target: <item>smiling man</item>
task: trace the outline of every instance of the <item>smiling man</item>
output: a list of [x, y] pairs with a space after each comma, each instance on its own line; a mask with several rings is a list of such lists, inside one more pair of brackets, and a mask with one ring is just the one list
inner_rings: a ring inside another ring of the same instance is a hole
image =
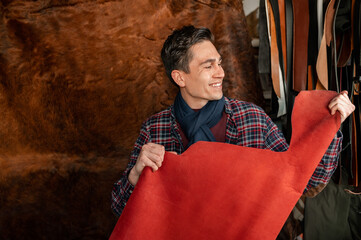
[[179, 86], [182, 97], [191, 109], [200, 109], [208, 103], [208, 101], [217, 100], [221, 99], [223, 97], [222, 86], [223, 79], [225, 75], [221, 63], [222, 59], [212, 42], [208, 41], [203, 41], [193, 45], [190, 49], [189, 58], [190, 62], [187, 71], [174, 69], [171, 73], [171, 77], [178, 86]]
[[[283, 135], [263, 110], [254, 104], [224, 97], [222, 90], [222, 84], [225, 74], [221, 65], [221, 57], [214, 45], [214, 38], [209, 29], [187, 26], [173, 32], [164, 43], [161, 55], [167, 75], [171, 81], [179, 87], [179, 92], [172, 106], [150, 117], [143, 123], [140, 133], [130, 157], [130, 161], [120, 180], [114, 184], [112, 195], [112, 210], [119, 216], [122, 212], [144, 168], [149, 167], [156, 171], [162, 166], [165, 151], [174, 152], [181, 155], [189, 146], [198, 141], [214, 141], [281, 152], [289, 148]], [[341, 149], [342, 134], [338, 132], [323, 157], [306, 187], [305, 192], [321, 183], [327, 183], [337, 166], [338, 155]], [[338, 110], [341, 115], [341, 123], [356, 109], [349, 100], [346, 92], [342, 92], [330, 102], [329, 107], [332, 115]]]

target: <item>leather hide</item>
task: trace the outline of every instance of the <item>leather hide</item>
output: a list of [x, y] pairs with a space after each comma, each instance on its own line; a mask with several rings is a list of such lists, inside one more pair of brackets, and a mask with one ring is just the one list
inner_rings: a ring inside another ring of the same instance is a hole
[[328, 106], [329, 102], [338, 93], [323, 91], [303, 91], [296, 98], [292, 115], [292, 121], [293, 131], [289, 149], [284, 152], [274, 152], [267, 149], [259, 149], [214, 142], [197, 142], [180, 155], [166, 153], [162, 168], [153, 173], [149, 166], [143, 172], [109, 240], [118, 240], [127, 239], [138, 240], [150, 238], [156, 240], [178, 240], [219, 239], [272, 240], [276, 238], [293, 207], [302, 194], [309, 180], [340, 126], [340, 114], [331, 115]]

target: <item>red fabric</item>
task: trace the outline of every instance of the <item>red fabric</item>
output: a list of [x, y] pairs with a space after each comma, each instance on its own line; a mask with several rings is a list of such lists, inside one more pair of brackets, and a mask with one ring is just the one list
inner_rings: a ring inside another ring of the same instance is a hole
[[277, 152], [214, 142], [197, 142], [181, 155], [166, 153], [163, 165], [158, 171], [153, 173], [149, 168], [145, 169], [111, 235], [110, 240], [121, 239], [244, 239], [250, 240], [267, 239], [275, 239], [292, 209], [299, 198], [312, 174], [340, 126], [340, 118], [338, 114], [331, 116], [327, 107], [328, 103], [337, 93], [327, 91], [306, 91], [299, 94], [296, 98], [292, 116], [293, 132], [289, 150], [285, 152]]

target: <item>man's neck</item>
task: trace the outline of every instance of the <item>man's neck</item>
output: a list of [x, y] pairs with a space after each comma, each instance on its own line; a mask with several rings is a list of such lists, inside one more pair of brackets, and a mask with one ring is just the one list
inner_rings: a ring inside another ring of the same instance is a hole
[[187, 104], [191, 109], [197, 109], [199, 110], [203, 108], [208, 102], [208, 100], [204, 100], [200, 99], [195, 100], [190, 97], [189, 97], [181, 92], [182, 96], [182, 97]]

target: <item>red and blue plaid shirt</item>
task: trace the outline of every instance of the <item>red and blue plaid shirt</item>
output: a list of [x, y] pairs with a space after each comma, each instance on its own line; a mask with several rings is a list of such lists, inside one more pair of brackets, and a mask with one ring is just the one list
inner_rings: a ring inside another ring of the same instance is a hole
[[[259, 107], [251, 103], [225, 98], [225, 111], [227, 115], [226, 128], [226, 143], [262, 149], [268, 149], [278, 152], [287, 151], [288, 145], [283, 135], [265, 112]], [[134, 149], [131, 154], [129, 163], [120, 180], [114, 184], [112, 195], [112, 208], [115, 214], [120, 215], [124, 208], [134, 188], [128, 181], [128, 174], [135, 164], [139, 154], [143, 145], [149, 142], [160, 144], [164, 146], [166, 151], [173, 151], [181, 154], [184, 150], [181, 138], [179, 125], [175, 118], [173, 106], [170, 107], [148, 118], [143, 124], [138, 138], [135, 143]], [[340, 130], [333, 140], [325, 154], [310, 179], [305, 191], [322, 183], [326, 184], [329, 181], [337, 166], [339, 153], [341, 149], [342, 135]]]

